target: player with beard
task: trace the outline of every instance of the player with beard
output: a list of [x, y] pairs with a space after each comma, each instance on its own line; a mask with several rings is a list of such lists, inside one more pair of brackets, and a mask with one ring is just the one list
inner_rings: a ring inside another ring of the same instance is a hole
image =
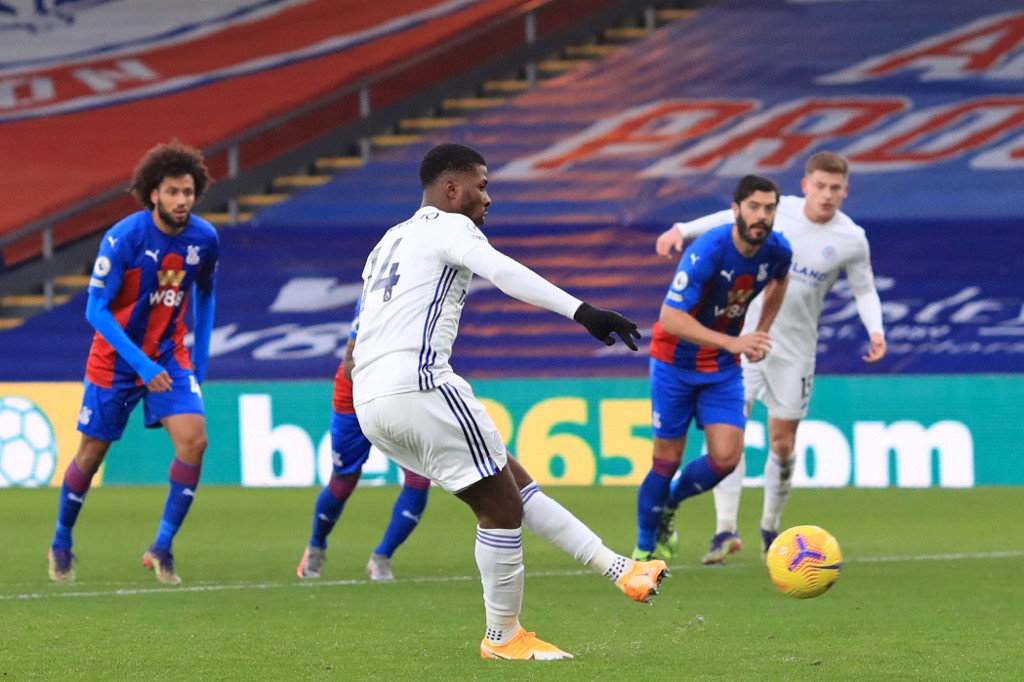
[[[713, 228], [697, 239], [683, 254], [653, 330], [650, 365], [653, 437], [653, 466], [639, 488], [637, 507], [638, 534], [634, 560], [649, 560], [655, 553], [659, 528], [666, 507], [674, 510], [683, 500], [712, 489], [736, 467], [743, 453], [745, 418], [741, 354], [753, 363], [762, 360], [772, 348], [768, 331], [783, 301], [793, 251], [784, 237], [771, 232], [780, 194], [773, 181], [749, 174], [735, 188], [732, 206], [733, 223]], [[686, 465], [673, 482], [680, 465], [691, 420], [706, 433], [707, 453]], [[763, 310], [756, 330], [740, 334], [749, 304], [763, 290]]]
[[[169, 471], [169, 492], [154, 543], [143, 553], [142, 562], [163, 583], [179, 583], [171, 546], [194, 498], [207, 441], [205, 414], [200, 388], [206, 372], [214, 315], [214, 280], [219, 251], [218, 234], [211, 224], [190, 213], [210, 182], [201, 152], [174, 141], [154, 147], [143, 157], [134, 171], [130, 191], [145, 208], [122, 219], [104, 235], [91, 275], [85, 314], [95, 332], [86, 368], [84, 395], [77, 425], [82, 437], [73, 461], [67, 467], [60, 496], [55, 535], [47, 557], [51, 581], [74, 582], [72, 531], [94, 476], [113, 442], [121, 437], [133, 408], [142, 400], [146, 427], [166, 429], [175, 452]], [[183, 316], [192, 299], [194, 341], [191, 355], [184, 343], [187, 330]]]
[[[887, 354], [881, 303], [874, 283], [869, 244], [864, 230], [840, 210], [849, 192], [849, 167], [845, 158], [832, 151], [819, 151], [808, 158], [801, 184], [804, 196], [781, 196], [774, 229], [788, 239], [794, 251], [790, 285], [773, 326], [774, 349], [770, 357], [757, 364], [745, 363], [743, 369], [748, 415], [756, 399], [767, 407], [769, 451], [765, 466], [763, 511], [759, 525], [764, 553], [778, 534], [782, 513], [791, 491], [796, 434], [800, 421], [807, 416], [814, 383], [819, 323], [826, 295], [844, 272], [871, 344], [862, 358], [867, 363], [876, 363]], [[717, 523], [704, 564], [719, 564], [743, 546], [738, 533], [738, 513], [746, 462], [742, 457], [735, 471], [714, 488]], [[674, 251], [682, 251], [684, 239], [692, 239], [730, 219], [728, 209], [674, 225], [657, 238], [656, 252], [668, 258]], [[663, 521], [658, 540], [659, 554], [664, 558], [673, 557], [678, 541], [670, 518]], [[748, 311], [747, 325], [755, 324], [760, 315], [757, 300]]]

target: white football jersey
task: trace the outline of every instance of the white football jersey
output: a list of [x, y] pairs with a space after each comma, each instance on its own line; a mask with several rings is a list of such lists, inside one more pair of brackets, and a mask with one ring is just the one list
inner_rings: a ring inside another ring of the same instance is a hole
[[[772, 341], [772, 355], [810, 359], [816, 357], [819, 321], [826, 295], [844, 270], [855, 296], [875, 292], [868, 242], [864, 230], [843, 213], [838, 211], [828, 223], [813, 223], [804, 214], [805, 198], [788, 195], [780, 198], [773, 229], [787, 237], [793, 251], [790, 279], [781, 308], [770, 330]], [[691, 238], [711, 227], [733, 221], [731, 209], [688, 223], [676, 224], [686, 237]], [[759, 296], [749, 306], [743, 333], [748, 333], [756, 328], [763, 305], [763, 297]], [[881, 332], [881, 319], [875, 322]]]
[[453, 373], [449, 361], [473, 272], [462, 265], [465, 254], [488, 241], [483, 233], [468, 217], [424, 206], [408, 220], [391, 228], [372, 251], [364, 267], [359, 329], [354, 355], [353, 389], [355, 406], [380, 396], [435, 388]]

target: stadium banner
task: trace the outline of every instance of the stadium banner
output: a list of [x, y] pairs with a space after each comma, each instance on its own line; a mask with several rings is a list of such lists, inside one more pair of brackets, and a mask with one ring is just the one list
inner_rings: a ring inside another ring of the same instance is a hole
[[[11, 202], [0, 216], [0, 233], [6, 233], [124, 182], [141, 154], [155, 143], [176, 137], [201, 149], [352, 82], [518, 8], [524, 0], [389, 0], [368, 11], [363, 0], [197, 0], [157, 3], [147, 0], [0, 0], [0, 143], [5, 163], [0, 166], [0, 182], [19, 202]], [[379, 108], [388, 93], [377, 93], [372, 103]], [[423, 82], [430, 82], [431, 72], [418, 74]], [[243, 154], [243, 168], [254, 161]], [[44, 154], [37, 140], [46, 140]], [[183, 117], [180, 112], [205, 112]], [[438, 78], [449, 72], [435, 69]]]
[[[1018, 419], [1007, 419], [1006, 406], [1024, 403], [1024, 384], [1020, 376], [817, 378], [811, 412], [798, 431], [796, 487], [839, 487], [964, 488], [985, 485], [1024, 485], [1024, 460], [1004, 456], [1024, 443], [1024, 427]], [[475, 381], [475, 389], [511, 449], [541, 485], [638, 485], [649, 468], [651, 450], [650, 405], [647, 380], [530, 379]], [[332, 382], [213, 382], [203, 387], [211, 442], [203, 466], [203, 483], [253, 487], [321, 485], [330, 478], [331, 456], [328, 429]], [[79, 440], [73, 429], [82, 389], [67, 384], [0, 384], [0, 485], [60, 484], [64, 470]], [[114, 445], [104, 466], [103, 484], [164, 484], [172, 453], [167, 436], [159, 429], [144, 429], [137, 409], [122, 441]], [[759, 407], [747, 428], [748, 486], [760, 485], [767, 445], [766, 416]], [[399, 468], [375, 451], [363, 472], [362, 486], [398, 483]], [[692, 430], [686, 459], [700, 455], [701, 433]]]

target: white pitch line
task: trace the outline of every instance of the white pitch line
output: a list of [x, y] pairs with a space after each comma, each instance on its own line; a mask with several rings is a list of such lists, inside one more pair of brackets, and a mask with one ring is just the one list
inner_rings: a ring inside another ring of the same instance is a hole
[[[52, 592], [0, 595], [0, 601], [109, 597], [128, 597], [141, 595], [195, 593], [237, 590], [309, 589], [332, 587], [368, 586], [377, 584], [367, 579], [353, 580], [329, 580], [226, 584], [204, 584], [167, 587], [119, 589], [96, 591], [57, 591], [61, 587], [55, 585]], [[976, 559], [995, 559], [1024, 557], [1024, 550], [1007, 551], [868, 557], [859, 557], [855, 559], [844, 559], [844, 564], [916, 562], [923, 561], [956, 561]], [[425, 584], [446, 583], [456, 581], [478, 581], [479, 576], [468, 576], [424, 577], [404, 579], [400, 583]], [[568, 577], [580, 575], [592, 575], [593, 571], [583, 570], [567, 571], [529, 572], [529, 577]], [[709, 568], [694, 564], [669, 566], [672, 572], [696, 570], [721, 570], [725, 568], [742, 568], [744, 564], [731, 564]]]

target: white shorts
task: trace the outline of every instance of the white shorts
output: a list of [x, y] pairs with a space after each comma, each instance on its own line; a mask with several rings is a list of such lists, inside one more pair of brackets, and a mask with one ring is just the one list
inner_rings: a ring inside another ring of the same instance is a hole
[[745, 399], [748, 404], [759, 399], [768, 409], [769, 417], [787, 420], [800, 420], [807, 416], [813, 384], [815, 365], [814, 361], [797, 360], [769, 354], [765, 359], [757, 363], [744, 362], [743, 375]]
[[429, 478], [448, 492], [456, 493], [483, 479], [493, 475], [506, 466], [507, 456], [504, 442], [482, 404], [475, 397], [468, 382], [453, 374], [445, 383], [430, 391], [415, 391], [378, 397], [355, 407], [357, 418], [364, 433], [371, 443], [400, 465]]

